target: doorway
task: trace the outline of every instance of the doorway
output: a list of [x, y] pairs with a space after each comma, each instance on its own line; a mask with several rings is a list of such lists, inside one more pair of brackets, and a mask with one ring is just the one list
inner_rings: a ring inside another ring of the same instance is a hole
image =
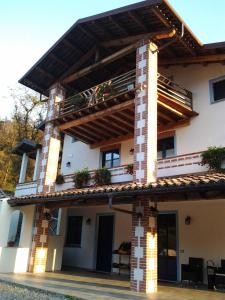
[[103, 272], [111, 272], [112, 264], [113, 237], [114, 227], [114, 216], [112, 215], [99, 215], [98, 218], [98, 222], [97, 243], [97, 249], [96, 266], [96, 270]]
[[176, 213], [162, 213], [158, 215], [158, 276], [159, 280], [172, 281], [177, 281], [177, 217]]

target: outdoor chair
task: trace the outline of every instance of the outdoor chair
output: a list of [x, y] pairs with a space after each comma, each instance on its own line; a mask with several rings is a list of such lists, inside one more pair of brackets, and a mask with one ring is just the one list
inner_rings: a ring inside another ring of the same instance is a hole
[[222, 259], [221, 262], [221, 267], [217, 268], [215, 275], [215, 286], [217, 289], [221, 287], [225, 288], [225, 259]]
[[196, 285], [200, 283], [201, 285], [203, 282], [203, 267], [204, 261], [202, 258], [198, 258], [190, 257], [189, 260], [189, 264], [182, 264], [181, 267], [181, 281], [188, 281], [189, 283], [192, 282]]

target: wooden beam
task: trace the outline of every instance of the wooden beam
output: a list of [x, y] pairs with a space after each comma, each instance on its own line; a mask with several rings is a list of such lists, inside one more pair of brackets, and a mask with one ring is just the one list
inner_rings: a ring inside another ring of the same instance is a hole
[[179, 121], [175, 122], [172, 122], [164, 126], [159, 126], [158, 129], [158, 134], [168, 131], [172, 130], [179, 127], [184, 127], [190, 125], [190, 120], [188, 119]]
[[114, 127], [114, 126], [110, 124], [106, 121], [104, 120], [106, 119], [99, 119], [94, 121], [95, 127], [96, 125], [101, 128], [106, 132], [115, 137], [118, 137], [116, 136], [121, 135], [121, 131], [117, 131], [119, 130]]
[[165, 114], [159, 111], [157, 112], [158, 116], [159, 116], [165, 120], [171, 122], [173, 122], [173, 119]]
[[115, 144], [119, 142], [121, 142], [125, 140], [131, 139], [135, 136], [132, 134], [126, 134], [128, 135], [124, 135], [119, 137], [106, 140], [104, 140], [98, 143], [92, 144], [90, 144], [90, 148], [92, 149], [106, 145], [108, 146], [109, 145]]
[[134, 12], [136, 11], [131, 11], [133, 12], [128, 12], [129, 17], [144, 31], [148, 31], [148, 29], [146, 25], [145, 26], [144, 22], [141, 22], [136, 13]]
[[104, 138], [105, 139], [109, 138], [111, 135], [112, 134], [107, 134], [106, 130], [104, 129], [106, 128], [102, 129], [95, 125], [97, 124], [93, 123], [91, 124], [86, 124], [81, 127], [84, 128], [84, 126], [96, 134], [97, 134]]
[[99, 68], [116, 60], [120, 58], [125, 56], [135, 50], [137, 46], [137, 43], [130, 45], [114, 53], [98, 62], [83, 69], [78, 71], [67, 77], [61, 82], [66, 83], [68, 83], [86, 75], [87, 74]]
[[63, 43], [73, 50], [79, 52], [77, 53], [82, 54], [81, 50], [76, 46], [74, 45], [66, 39], [63, 39]]
[[159, 105], [167, 109], [181, 117], [185, 117], [184, 114], [168, 105], [164, 103], [159, 100], [157, 101], [158, 105]]
[[128, 128], [127, 124], [125, 128], [125, 124], [124, 124], [120, 122], [122, 120], [119, 118], [115, 117], [115, 115], [108, 115], [110, 116], [106, 116], [108, 117], [103, 119], [107, 122], [109, 127], [113, 126], [119, 130], [119, 135], [121, 135], [121, 133], [126, 133], [124, 134], [130, 133], [133, 128], [131, 127]]
[[79, 133], [74, 130], [70, 128], [71, 129], [68, 129], [64, 132], [67, 134], [71, 136], [75, 137], [79, 140], [87, 144], [90, 144], [95, 142], [95, 140], [93, 139], [89, 139], [91, 138], [84, 137], [84, 135]]
[[189, 64], [208, 63], [216, 63], [225, 61], [225, 54], [213, 54], [211, 55], [201, 55], [192, 57], [174, 58], [163, 60], [164, 59], [158, 61], [160, 66], [167, 65], [178, 65]]
[[163, 35], [170, 35], [175, 31], [168, 30], [162, 31], [163, 30], [159, 31], [153, 32], [148, 32], [143, 34], [133, 35], [135, 36], [130, 36], [123, 38], [115, 39], [107, 41], [102, 42], [101, 45], [105, 47], [122, 46], [128, 45], [132, 43], [136, 42], [143, 39], [153, 39], [151, 38], [157, 39]]
[[65, 73], [63, 73], [59, 79], [59, 81], [63, 80], [66, 76], [70, 75], [71, 73], [75, 71], [80, 67], [88, 60], [93, 56], [93, 58], [96, 50], [96, 46], [93, 47], [87, 52], [77, 61], [71, 66], [70, 67]]
[[60, 131], [61, 130], [65, 130], [65, 129], [81, 125], [93, 121], [98, 118], [102, 118], [110, 115], [114, 113], [115, 112], [131, 107], [134, 105], [134, 100], [130, 100], [125, 102], [103, 110], [81, 118], [79, 119], [74, 120], [67, 123], [59, 126]]
[[129, 129], [134, 130], [134, 121], [132, 125], [132, 123], [125, 120], [125, 119], [115, 115], [114, 113], [114, 115], [110, 115], [109, 118], [113, 120], [113, 122], [117, 123], [119, 126], [121, 123], [121, 126], [126, 126], [122, 128], [124, 128], [129, 130], [131, 130]]
[[126, 35], [129, 35], [129, 33], [126, 28], [125, 29], [122, 25], [121, 26], [119, 22], [115, 20], [112, 16], [109, 16], [108, 19], [121, 31]]
[[50, 53], [49, 56], [57, 62], [63, 66], [67, 68], [70, 66], [61, 59], [59, 57], [52, 53]]

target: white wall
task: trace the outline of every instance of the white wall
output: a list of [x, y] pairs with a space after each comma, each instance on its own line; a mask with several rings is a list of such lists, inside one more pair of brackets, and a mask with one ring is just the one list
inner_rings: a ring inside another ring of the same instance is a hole
[[[62, 161], [61, 168], [61, 172], [63, 175], [72, 174], [76, 171], [84, 168], [88, 168], [89, 170], [93, 170], [98, 169], [101, 165], [101, 161], [100, 148], [90, 149], [89, 145], [83, 143], [79, 141], [72, 143], [72, 139], [69, 135], [65, 135], [64, 141]], [[129, 152], [132, 147], [133, 149], [133, 139], [121, 142], [121, 158], [120, 163], [121, 165], [128, 164], [133, 162], [133, 156]], [[71, 168], [66, 167], [66, 162], [71, 162]]]
[[[79, 216], [83, 216], [82, 239], [80, 248], [70, 247], [65, 247], [63, 253], [63, 266], [73, 266], [90, 269], [95, 269], [96, 259], [96, 248], [97, 216], [99, 214], [114, 214], [114, 236], [113, 249], [117, 249], [123, 241], [131, 241], [131, 219], [130, 215], [118, 212], [113, 211], [109, 209], [105, 206], [97, 206], [94, 207], [70, 209], [68, 211], [68, 216], [71, 216], [75, 215]], [[131, 210], [131, 205], [121, 205], [120, 207], [124, 209]], [[91, 224], [87, 226], [86, 221], [89, 217], [91, 220]], [[114, 261], [118, 258], [115, 256]]]
[[[201, 201], [173, 202], [167, 203], [159, 203], [158, 208], [160, 212], [177, 212], [178, 225], [178, 247], [179, 269], [178, 273], [180, 281], [180, 264], [188, 262], [189, 257], [200, 257], [204, 259], [204, 278], [206, 283], [206, 264], [207, 260], [213, 260], [218, 265], [220, 265], [220, 260], [225, 258], [225, 236], [224, 232], [225, 224], [225, 200], [203, 200]], [[103, 214], [110, 213], [115, 215], [115, 223], [114, 244], [113, 249], [117, 249], [122, 241], [131, 241], [131, 224], [132, 220], [130, 215], [116, 212], [110, 210], [105, 207], [93, 207], [89, 208], [78, 208], [68, 210], [68, 215], [78, 215], [84, 218], [83, 222], [81, 248], [69, 248], [65, 247], [63, 251], [63, 265], [68, 266], [72, 266], [90, 269], [95, 269], [96, 245], [96, 226], [97, 214]], [[191, 216], [191, 225], [185, 225], [185, 217]], [[122, 207], [128, 210], [132, 209], [132, 205], [127, 205]], [[86, 219], [91, 218], [91, 225], [86, 225]], [[115, 255], [114, 260], [117, 260]]]
[[0, 225], [0, 272], [26, 272], [27, 270], [32, 239], [33, 222], [34, 212], [34, 206], [24, 206], [19, 208], [23, 215], [23, 220], [21, 233], [19, 247], [7, 247], [9, 231], [10, 229], [11, 216], [14, 211], [18, 210], [18, 207], [10, 207], [7, 202], [7, 199], [3, 199], [0, 212], [1, 227]]
[[67, 217], [67, 209], [61, 209], [61, 217], [59, 223], [59, 230], [58, 235], [53, 236], [49, 235], [48, 247], [47, 260], [46, 271], [57, 271], [61, 270], [62, 262], [63, 251], [65, 235], [65, 229]]
[[225, 108], [225, 101], [217, 102], [219, 103], [210, 104], [209, 84], [209, 80], [225, 75], [225, 66], [221, 64], [209, 64], [204, 66], [197, 64], [184, 67], [180, 66], [176, 66], [160, 70], [163, 75], [168, 76], [173, 76], [173, 81], [174, 81], [193, 93], [193, 107], [195, 111], [199, 113], [199, 116], [193, 118], [190, 125], [185, 127], [179, 128], [176, 131], [177, 155], [201, 151], [205, 150], [207, 147], [215, 145], [218, 146], [225, 146], [224, 114]]
[[[160, 203], [158, 207], [159, 211], [177, 211], [178, 216], [179, 254], [180, 263], [188, 263], [188, 257], [198, 257], [203, 258], [205, 263], [204, 273], [205, 283], [206, 281], [206, 264], [207, 260], [213, 260], [219, 267], [221, 258], [225, 259], [225, 236], [224, 232], [225, 224], [225, 200], [201, 200], [203, 201], [180, 202]], [[185, 225], [185, 219], [187, 216], [191, 216], [191, 225]]]

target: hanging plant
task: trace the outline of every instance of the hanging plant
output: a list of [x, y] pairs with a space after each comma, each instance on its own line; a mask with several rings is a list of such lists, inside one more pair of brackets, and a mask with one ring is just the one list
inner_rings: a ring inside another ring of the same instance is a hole
[[81, 188], [87, 186], [89, 179], [90, 181], [90, 176], [89, 172], [87, 168], [84, 169], [76, 172], [75, 172], [73, 180], [75, 184], [76, 189], [77, 188]]
[[111, 173], [108, 169], [104, 167], [105, 168], [101, 168], [95, 171], [94, 178], [94, 182], [95, 180], [96, 185], [106, 185], [111, 183]]
[[133, 164], [129, 164], [125, 167], [128, 174], [133, 175], [133, 168], [134, 168]]
[[221, 168], [222, 163], [225, 158], [225, 148], [221, 147], [209, 147], [208, 149], [201, 154], [202, 158], [201, 163], [200, 163], [203, 167], [203, 165], [207, 165], [209, 168], [209, 170], [216, 171], [222, 171], [222, 166]]
[[58, 174], [56, 178], [56, 184], [60, 185], [64, 183], [65, 183], [65, 182], [63, 174]]

